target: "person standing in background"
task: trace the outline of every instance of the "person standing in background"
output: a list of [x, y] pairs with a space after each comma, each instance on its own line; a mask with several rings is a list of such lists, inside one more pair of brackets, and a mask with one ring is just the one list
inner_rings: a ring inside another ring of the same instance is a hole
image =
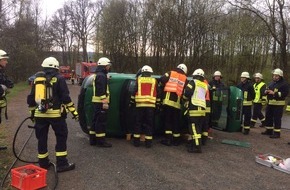
[[266, 84], [262, 81], [263, 79], [263, 75], [259, 73], [255, 73], [254, 76], [255, 82], [253, 86], [254, 88], [255, 93], [255, 97], [253, 101], [253, 113], [250, 127], [254, 127], [257, 122], [257, 120], [258, 118], [261, 122], [262, 123], [260, 127], [264, 127], [265, 118], [262, 112], [262, 106], [266, 104], [266, 97], [264, 93], [265, 93], [266, 88]]
[[255, 94], [253, 86], [250, 81], [250, 76], [248, 72], [242, 72], [240, 78], [241, 78], [241, 82], [237, 85], [237, 88], [241, 89], [243, 93], [243, 104], [242, 113], [243, 129], [243, 133], [244, 135], [248, 135], [250, 131], [251, 117], [252, 111], [252, 102], [254, 98]]
[[266, 96], [267, 94], [267, 99], [268, 103], [266, 109], [266, 116], [265, 125], [266, 131], [262, 132], [262, 135], [269, 135], [270, 138], [280, 138], [281, 132], [282, 119], [284, 108], [286, 104], [285, 100], [289, 92], [289, 88], [288, 84], [284, 79], [283, 75], [283, 71], [278, 68], [273, 70], [272, 75], [272, 81], [269, 85], [267, 89], [265, 91]]
[[[5, 69], [8, 62], [9, 56], [4, 50], [0, 50], [0, 125], [2, 121], [2, 114], [4, 109], [5, 120], [6, 119], [8, 119], [7, 112], [7, 103], [6, 96], [9, 91], [7, 90], [14, 87], [14, 84], [8, 77], [5, 73]], [[0, 150], [3, 150], [8, 148], [5, 146], [0, 146]]]

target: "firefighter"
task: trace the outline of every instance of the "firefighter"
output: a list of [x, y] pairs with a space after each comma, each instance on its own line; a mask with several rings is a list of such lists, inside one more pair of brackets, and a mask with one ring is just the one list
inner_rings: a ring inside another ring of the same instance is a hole
[[48, 134], [50, 124], [54, 131], [56, 138], [56, 144], [55, 148], [57, 172], [63, 172], [75, 169], [75, 164], [68, 162], [67, 155], [67, 144], [68, 130], [66, 120], [66, 114], [65, 109], [71, 112], [75, 120], [78, 121], [78, 114], [72, 101], [69, 95], [69, 91], [65, 79], [59, 73], [59, 63], [55, 57], [47, 57], [42, 63], [43, 71], [37, 73], [30, 93], [27, 98], [27, 102], [31, 113], [31, 119], [35, 121], [35, 133], [38, 140], [38, 158], [40, 167], [48, 169], [50, 167], [49, 154], [47, 147]]
[[101, 57], [98, 61], [97, 63], [97, 67], [95, 77], [93, 81], [93, 94], [92, 101], [94, 105], [94, 114], [92, 124], [92, 126], [89, 132], [90, 141], [90, 145], [95, 145], [99, 147], [109, 148], [112, 147], [112, 144], [107, 142], [105, 138], [106, 134], [107, 117], [107, 113], [109, 108], [109, 104], [110, 96], [108, 83], [109, 77], [108, 79], [107, 75], [110, 69], [112, 63], [109, 59], [105, 57]]
[[289, 87], [283, 76], [283, 71], [278, 68], [273, 70], [272, 74], [273, 74], [272, 78], [273, 80], [269, 85], [265, 92], [267, 96], [267, 104], [265, 118], [266, 116], [265, 125], [266, 131], [262, 132], [263, 135], [269, 135], [270, 138], [280, 138], [281, 126], [281, 120], [283, 115], [283, 111], [285, 104], [285, 100], [289, 92]]
[[210, 89], [211, 109], [212, 108], [211, 112], [212, 112], [210, 120], [216, 125], [218, 121], [220, 118], [222, 112], [222, 108], [223, 98], [222, 89], [226, 87], [225, 86], [223, 82], [221, 81], [222, 77], [222, 75], [220, 71], [215, 71], [213, 75], [212, 79], [209, 83]]
[[250, 131], [251, 117], [252, 102], [255, 96], [255, 94], [253, 86], [251, 83], [250, 78], [250, 76], [248, 72], [242, 72], [240, 78], [241, 78], [241, 82], [236, 86], [243, 91], [243, 106], [242, 110], [243, 124], [243, 129], [242, 131], [244, 135], [248, 135]]
[[71, 76], [71, 81], [72, 85], [74, 85], [75, 77], [76, 79], [76, 74], [74, 70], [71, 71], [71, 75], [70, 78]]
[[[4, 114], [6, 119], [8, 119], [7, 114], [7, 107], [6, 94], [8, 93], [8, 89], [11, 88], [13, 88], [14, 85], [12, 81], [10, 80], [9, 79], [5, 73], [5, 70], [4, 70], [8, 62], [9, 56], [5, 51], [1, 50], [0, 51], [0, 123], [1, 125], [2, 115], [2, 114], [3, 109], [5, 113]], [[8, 148], [5, 146], [0, 146], [0, 150], [3, 150]]]
[[140, 136], [142, 131], [142, 127], [144, 127], [145, 135], [145, 146], [148, 148], [152, 147], [153, 133], [154, 119], [154, 115], [156, 104], [160, 103], [160, 101], [157, 97], [157, 89], [158, 83], [156, 79], [150, 76], [153, 72], [152, 67], [146, 65], [141, 68], [141, 76], [137, 78], [137, 84], [131, 97], [135, 103], [136, 107], [136, 122], [134, 130], [133, 140], [133, 144], [136, 148], [140, 146]]
[[208, 133], [210, 126], [210, 122], [211, 108], [210, 91], [209, 92], [210, 87], [207, 80], [205, 79], [204, 78], [204, 83], [208, 84], [207, 85], [206, 98], [206, 108], [205, 113], [206, 111], [205, 118], [203, 121], [202, 128], [202, 132], [201, 141], [202, 145], [206, 145], [206, 144], [208, 137]]
[[187, 68], [185, 64], [179, 64], [176, 69], [166, 73], [160, 78], [160, 88], [163, 89], [162, 106], [163, 111], [165, 119], [165, 139], [161, 140], [161, 144], [168, 146], [175, 145], [173, 146], [178, 146], [181, 141], [180, 137], [181, 127], [179, 121], [180, 121], [181, 111], [181, 101], [184, 87], [187, 83], [187, 78], [186, 76], [187, 72]]
[[202, 152], [201, 147], [201, 143], [202, 133], [204, 130], [202, 129], [206, 113], [206, 94], [208, 89], [208, 85], [204, 82], [204, 71], [201, 69], [196, 69], [193, 73], [193, 78], [187, 85], [184, 90], [184, 99], [188, 101], [187, 106], [188, 104], [187, 110], [188, 108], [187, 114], [189, 122], [189, 131], [192, 138], [192, 139], [188, 148], [188, 152], [191, 153], [200, 153]]
[[260, 73], [255, 73], [254, 76], [255, 82], [253, 85], [255, 93], [255, 97], [253, 101], [253, 113], [250, 127], [254, 127], [257, 122], [257, 118], [258, 119], [260, 120], [262, 124], [259, 126], [262, 127], [264, 126], [265, 118], [261, 110], [262, 110], [262, 106], [265, 105], [266, 101], [266, 97], [264, 94], [264, 93], [266, 89], [266, 84], [262, 81], [263, 79], [263, 75]]

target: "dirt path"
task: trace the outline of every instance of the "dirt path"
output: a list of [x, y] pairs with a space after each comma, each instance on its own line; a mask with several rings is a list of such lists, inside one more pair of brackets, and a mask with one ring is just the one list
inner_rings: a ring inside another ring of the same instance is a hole
[[[290, 157], [290, 146], [286, 144], [290, 137], [290, 130], [282, 130], [282, 138], [278, 139], [271, 139], [259, 134], [264, 129], [256, 128], [252, 129], [249, 136], [245, 136], [240, 133], [228, 133], [214, 130], [214, 139], [204, 146], [202, 154], [191, 154], [187, 153], [185, 145], [177, 147], [166, 147], [158, 143], [158, 139], [154, 139], [154, 145], [152, 149], [147, 149], [143, 146], [139, 148], [133, 147], [129, 142], [122, 139], [108, 139], [113, 144], [113, 148], [109, 149], [104, 149], [93, 147], [88, 145], [88, 138], [81, 130], [78, 124], [69, 116], [67, 120], [69, 128], [68, 150], [69, 160], [76, 163], [76, 170], [59, 174], [59, 180], [58, 189], [73, 189], [77, 190], [84, 189], [100, 189], [104, 190], [119, 189], [130, 189], [134, 190], [139, 189], [173, 190], [182, 189], [211, 189], [220, 190], [231, 189], [236, 190], [253, 189], [276, 189], [290, 189], [290, 184], [289, 175], [267, 167], [260, 165], [255, 162], [255, 155], [262, 153], [271, 153], [285, 158]], [[28, 90], [9, 102], [9, 114], [10, 118], [7, 122], [7, 128], [10, 132], [10, 139], [11, 139], [17, 127], [23, 119], [29, 115], [27, 110], [26, 101]], [[36, 147], [36, 142], [34, 134], [24, 151], [23, 156], [26, 160], [35, 160], [37, 154]], [[251, 143], [251, 148], [246, 148], [223, 144], [220, 143], [224, 139], [246, 141]], [[17, 140], [18, 147], [25, 141], [32, 130], [26, 128], [21, 131], [21, 135]], [[54, 151], [55, 139], [51, 129], [51, 138], [49, 139], [50, 157], [55, 162]], [[69, 85], [72, 98], [76, 104], [80, 86]], [[44, 189], [52, 189], [54, 182], [52, 169], [48, 173], [48, 187]], [[17, 165], [24, 165], [22, 162]]]

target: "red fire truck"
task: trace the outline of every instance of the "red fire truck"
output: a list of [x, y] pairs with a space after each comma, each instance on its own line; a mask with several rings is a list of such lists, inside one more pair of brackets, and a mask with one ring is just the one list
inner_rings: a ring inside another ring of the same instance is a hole
[[82, 62], [80, 63], [76, 63], [75, 71], [78, 84], [81, 85], [85, 77], [89, 76], [90, 75], [95, 72], [96, 66], [97, 68], [97, 63], [93, 62]]
[[71, 76], [71, 73], [70, 66], [60, 66], [59, 69], [60, 74], [67, 80], [69, 80]]

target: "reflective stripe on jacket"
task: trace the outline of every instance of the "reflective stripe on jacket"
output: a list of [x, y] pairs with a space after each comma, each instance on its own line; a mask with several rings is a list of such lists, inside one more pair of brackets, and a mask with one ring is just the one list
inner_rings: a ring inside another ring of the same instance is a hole
[[96, 85], [96, 81], [95, 81], [97, 77], [97, 73], [94, 77], [93, 82], [93, 91], [92, 102], [101, 103], [105, 101], [106, 101], [108, 104], [110, 99], [109, 96], [110, 96], [108, 83], [106, 83], [106, 93], [99, 96], [97, 94], [96, 87], [95, 83]]
[[138, 90], [135, 96], [136, 107], [155, 107], [157, 92], [157, 81], [155, 78], [149, 77], [140, 77], [137, 79], [138, 89]]
[[171, 71], [170, 74], [169, 79], [164, 88], [164, 91], [167, 92], [174, 92], [180, 97], [182, 95], [184, 86], [186, 82], [187, 78], [186, 75], [179, 73], [175, 71]]

